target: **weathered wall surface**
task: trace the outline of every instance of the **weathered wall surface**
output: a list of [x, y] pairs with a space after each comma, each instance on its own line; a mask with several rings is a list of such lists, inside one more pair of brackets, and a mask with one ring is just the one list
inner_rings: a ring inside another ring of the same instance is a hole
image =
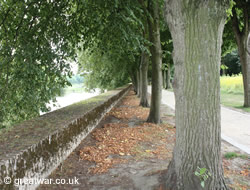
[[[24, 185], [16, 185], [17, 179], [31, 178], [36, 179], [47, 177], [79, 144], [92, 130], [109, 110], [127, 93], [131, 86], [123, 87], [80, 102], [44, 115], [32, 120], [25, 122], [14, 127], [8, 131], [1, 131], [0, 136], [0, 190], [25, 189], [35, 189], [38, 184]], [[6, 184], [6, 176], [10, 184]]]

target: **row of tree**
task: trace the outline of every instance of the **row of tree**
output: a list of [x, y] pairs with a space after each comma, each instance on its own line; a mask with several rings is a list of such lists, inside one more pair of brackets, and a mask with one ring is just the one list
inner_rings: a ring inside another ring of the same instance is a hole
[[[8, 0], [1, 2], [0, 17], [0, 59], [1, 63], [0, 78], [0, 122], [12, 120], [17, 121], [38, 115], [39, 111], [46, 108], [45, 104], [59, 93], [61, 88], [67, 85], [67, 76], [72, 75], [66, 59], [77, 59], [80, 63], [82, 71], [86, 73], [85, 79], [90, 88], [99, 87], [107, 88], [119, 86], [128, 82], [130, 77], [141, 99], [140, 104], [144, 106], [149, 106], [147, 98], [147, 81], [148, 67], [151, 71], [152, 87], [150, 110], [148, 122], [159, 123], [161, 98], [162, 80], [162, 59], [170, 69], [171, 55], [176, 69], [173, 84], [176, 101], [176, 144], [172, 160], [165, 178], [165, 185], [167, 189], [202, 189], [200, 178], [195, 176], [196, 168], [206, 168], [212, 175], [205, 181], [205, 189], [227, 189], [224, 179], [220, 152], [221, 148], [220, 97], [219, 77], [223, 28], [227, 18], [226, 11], [229, 16], [227, 23], [232, 23], [236, 35], [243, 72], [245, 99], [245, 106], [250, 106], [250, 68], [248, 56], [249, 32], [249, 1], [209, 0], [129, 0], [125, 1], [119, 0], [86, 0], [82, 1], [74, 0], [62, 1], [46, 0], [31, 0], [23, 1]], [[227, 36], [232, 34], [231, 27], [225, 27], [230, 29], [224, 34], [225, 42], [222, 52], [227, 51], [233, 46], [233, 42]]]
[[224, 32], [223, 41], [224, 44], [222, 48], [223, 54], [224, 55], [229, 52], [236, 48], [238, 49], [239, 56], [240, 58], [241, 70], [243, 78], [244, 96], [244, 107], [250, 107], [250, 2], [247, 0], [230, 0], [230, 9], [227, 10], [228, 16], [227, 21]]

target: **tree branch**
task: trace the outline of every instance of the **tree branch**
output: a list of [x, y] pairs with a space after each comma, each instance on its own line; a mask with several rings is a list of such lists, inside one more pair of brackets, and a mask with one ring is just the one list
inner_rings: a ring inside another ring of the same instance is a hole
[[[1, 23], [0, 26], [3, 25], [4, 25], [5, 20], [7, 19], [8, 15], [11, 10], [12, 6], [9, 6], [9, 7], [5, 14], [4, 18]], [[17, 1], [13, 1], [13, 7], [14, 5], [16, 2]]]
[[250, 6], [249, 3], [250, 2], [246, 2], [245, 6], [243, 6], [243, 16], [244, 28], [243, 33], [244, 31], [244, 35], [248, 35], [245, 37], [248, 37], [249, 29], [249, 21], [250, 23], [249, 18], [248, 7], [246, 6]]
[[5, 83], [3, 88], [2, 91], [0, 98], [0, 103], [3, 99], [3, 97], [2, 99], [4, 92], [5, 94], [8, 88], [9, 78], [9, 73], [10, 75], [9, 70], [9, 63], [13, 61], [13, 58], [9, 58], [11, 59], [7, 61], [7, 70], [6, 74], [7, 74]]
[[147, 7], [145, 5], [144, 0], [138, 0], [139, 4], [141, 4], [142, 7], [145, 13], [147, 12]]
[[21, 20], [18, 25], [16, 31], [15, 38], [17, 41], [18, 34], [19, 36], [19, 31], [22, 26], [23, 22], [25, 16], [28, 11], [28, 10], [32, 4], [33, 4], [36, 2], [32, 2], [28, 4], [26, 9], [24, 10]]
[[6, 20], [11, 9], [10, 7], [9, 7], [6, 13], [5, 14], [5, 15], [0, 25], [0, 26], [3, 25], [4, 25], [5, 20]]
[[242, 33], [239, 28], [239, 20], [238, 20], [236, 11], [235, 6], [232, 8], [232, 18], [231, 16], [232, 20], [232, 24], [233, 30], [234, 31], [237, 43], [237, 44], [241, 44], [240, 43], [242, 37]]

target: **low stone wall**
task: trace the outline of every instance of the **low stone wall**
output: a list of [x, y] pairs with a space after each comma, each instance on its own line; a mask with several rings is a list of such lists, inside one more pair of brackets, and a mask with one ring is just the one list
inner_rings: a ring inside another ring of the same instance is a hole
[[77, 103], [44, 115], [18, 125], [7, 131], [0, 131], [0, 190], [25, 189], [34, 189], [40, 184], [17, 184], [21, 181], [18, 179], [39, 179], [46, 178], [79, 144], [95, 127], [109, 110], [128, 92], [132, 85], [130, 85], [100, 95]]

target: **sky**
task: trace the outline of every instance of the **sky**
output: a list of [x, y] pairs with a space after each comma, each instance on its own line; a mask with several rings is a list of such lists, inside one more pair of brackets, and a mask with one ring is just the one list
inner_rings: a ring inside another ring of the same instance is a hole
[[71, 70], [73, 73], [73, 75], [76, 75], [78, 71], [78, 64], [76, 62], [72, 61], [71, 63], [70, 61]]

